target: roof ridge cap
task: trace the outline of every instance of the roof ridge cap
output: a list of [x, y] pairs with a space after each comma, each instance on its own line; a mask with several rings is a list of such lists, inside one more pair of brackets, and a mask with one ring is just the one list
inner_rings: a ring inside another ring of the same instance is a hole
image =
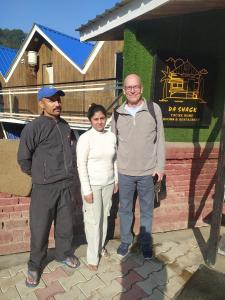
[[78, 41], [78, 42], [87, 44], [92, 45], [90, 42], [82, 42], [77, 38], [69, 35], [57, 30], [51, 28], [44, 25], [43, 25], [36, 23], [34, 24], [37, 25], [39, 28], [40, 26], [40, 29], [44, 28], [48, 30], [52, 31], [56, 33], [67, 37], [74, 40]]

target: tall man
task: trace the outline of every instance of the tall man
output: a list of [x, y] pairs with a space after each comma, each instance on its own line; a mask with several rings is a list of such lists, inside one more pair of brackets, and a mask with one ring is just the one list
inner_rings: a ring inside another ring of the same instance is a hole
[[76, 166], [75, 151], [76, 141], [69, 126], [66, 121], [60, 118], [61, 110], [61, 100], [60, 96], [65, 96], [64, 92], [52, 87], [45, 87], [39, 90], [38, 95], [39, 104], [42, 110], [42, 114], [38, 118], [27, 124], [22, 132], [20, 142], [18, 153], [18, 162], [22, 170], [32, 177], [32, 187], [30, 211], [31, 246], [30, 257], [28, 264], [28, 275], [26, 281], [27, 287], [34, 287], [38, 285], [44, 260], [47, 254], [48, 241], [51, 225], [54, 219], [55, 231], [55, 247], [56, 259], [73, 268], [78, 267], [79, 263], [78, 259], [74, 256], [72, 247], [73, 231], [74, 191], [75, 170]]
[[121, 243], [117, 251], [119, 255], [124, 256], [128, 253], [129, 247], [132, 242], [133, 238], [131, 231], [131, 227], [133, 219], [133, 201], [135, 190], [138, 192], [140, 204], [140, 240], [142, 253], [145, 259], [152, 259], [151, 231], [154, 205], [154, 186], [153, 179], [156, 175], [158, 180], [162, 180], [164, 170], [165, 158], [165, 143], [161, 109], [156, 103], [153, 104], [156, 120], [150, 113], [145, 99], [142, 97], [143, 87], [140, 77], [135, 74], [129, 74], [124, 81], [123, 92], [126, 98], [126, 102], [120, 106], [112, 119], [112, 131], [117, 135], [118, 141], [118, 147], [117, 158], [119, 177], [119, 193], [120, 205], [119, 210]]

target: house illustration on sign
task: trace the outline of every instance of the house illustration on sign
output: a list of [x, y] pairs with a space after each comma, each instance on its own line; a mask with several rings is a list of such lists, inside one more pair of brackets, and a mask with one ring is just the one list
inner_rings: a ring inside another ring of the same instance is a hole
[[[209, 72], [205, 69], [201, 69], [200, 71], [190, 63], [188, 59], [185, 62], [182, 58], [176, 59], [171, 57], [166, 60], [166, 70], [161, 70], [163, 76], [160, 81], [163, 85], [163, 97], [158, 101], [167, 102], [170, 98], [176, 102], [183, 102], [186, 100], [195, 100], [201, 103], [207, 102], [203, 99], [204, 93], [204, 76]], [[172, 67], [169, 66], [172, 65]]]

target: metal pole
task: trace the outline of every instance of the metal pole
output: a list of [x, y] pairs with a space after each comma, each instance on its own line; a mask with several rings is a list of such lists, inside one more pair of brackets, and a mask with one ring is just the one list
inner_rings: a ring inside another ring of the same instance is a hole
[[9, 107], [10, 115], [12, 115], [12, 95], [10, 89], [9, 90]]
[[224, 107], [222, 125], [221, 131], [220, 144], [219, 155], [217, 169], [217, 174], [215, 186], [215, 196], [213, 204], [212, 218], [211, 222], [210, 233], [207, 250], [207, 257], [206, 262], [208, 266], [215, 266], [218, 249], [220, 234], [220, 228], [221, 224], [222, 214], [224, 199], [224, 194], [225, 172], [225, 105]]

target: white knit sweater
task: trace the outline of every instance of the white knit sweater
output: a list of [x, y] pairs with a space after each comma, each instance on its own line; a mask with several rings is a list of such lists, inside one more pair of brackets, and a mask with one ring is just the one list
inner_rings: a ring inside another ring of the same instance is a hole
[[85, 195], [92, 194], [91, 185], [107, 185], [118, 181], [117, 169], [116, 164], [116, 136], [111, 132], [99, 132], [92, 128], [80, 136], [77, 145], [77, 163], [79, 176], [83, 193]]

